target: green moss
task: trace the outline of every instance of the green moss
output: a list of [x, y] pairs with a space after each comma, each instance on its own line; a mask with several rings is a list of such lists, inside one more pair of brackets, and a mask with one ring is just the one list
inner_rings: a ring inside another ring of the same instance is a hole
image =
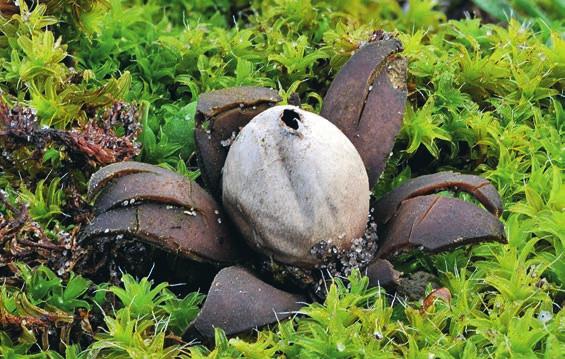
[[[563, 88], [565, 81], [565, 46], [562, 1], [474, 1], [496, 19], [514, 5], [516, 17], [503, 24], [486, 24], [477, 19], [448, 20], [434, 0], [410, 0], [406, 9], [393, 0], [304, 1], [298, 0], [210, 1], [107, 1], [93, 2], [73, 1], [69, 8], [54, 1], [28, 9], [22, 6], [20, 15], [0, 17], [0, 95], [10, 106], [18, 103], [34, 108], [42, 125], [64, 129], [79, 128], [119, 99], [137, 103], [142, 110], [141, 160], [165, 165], [193, 178], [198, 173], [187, 165], [194, 149], [193, 136], [195, 101], [202, 92], [237, 85], [259, 85], [277, 88], [285, 100], [296, 91], [307, 108], [318, 111], [330, 81], [352, 52], [378, 28], [395, 32], [404, 43], [404, 54], [409, 60], [409, 99], [403, 127], [384, 176], [374, 191], [378, 196], [409, 178], [447, 168], [478, 174], [491, 180], [504, 198], [508, 245], [491, 244], [415, 260], [405, 269], [434, 271], [453, 296], [450, 303], [439, 302], [422, 312], [420, 303], [400, 303], [376, 289], [367, 289], [367, 281], [355, 273], [348, 286], [336, 279], [325, 303], [306, 307], [301, 316], [260, 332], [257, 339], [228, 339], [218, 330], [214, 349], [170, 343], [163, 338], [185, 326], [203, 297], [195, 295], [180, 300], [161, 284], [151, 289], [150, 282], [124, 277], [125, 289], [109, 289], [121, 299], [115, 312], [106, 312], [103, 328], [88, 347], [68, 347], [68, 358], [95, 353], [108, 356], [156, 354], [160, 355], [206, 357], [414, 357], [557, 357], [565, 351], [563, 296], [565, 277], [565, 171]], [[0, 169], [0, 188], [6, 191], [12, 204], [28, 204], [32, 215], [58, 243], [58, 230], [73, 228], [63, 209], [69, 198], [59, 185], [72, 183], [83, 190], [86, 176], [69, 171], [65, 148], [50, 148], [39, 162], [23, 166], [21, 162]], [[67, 320], [75, 310], [96, 310], [106, 299], [82, 289], [95, 285], [75, 277], [62, 281], [44, 266], [33, 275], [20, 266], [24, 287], [3, 286], [0, 311], [17, 317], [53, 314]], [[25, 328], [16, 339], [0, 335], [0, 354], [37, 352], [42, 335]], [[30, 158], [29, 150], [17, 149], [12, 158]], [[135, 288], [148, 295], [127, 300]], [[15, 214], [0, 206], [0, 214], [7, 218]], [[54, 349], [37, 357], [58, 357]], [[49, 180], [41, 181], [53, 167], [56, 171]], [[59, 305], [58, 298], [70, 298]]]

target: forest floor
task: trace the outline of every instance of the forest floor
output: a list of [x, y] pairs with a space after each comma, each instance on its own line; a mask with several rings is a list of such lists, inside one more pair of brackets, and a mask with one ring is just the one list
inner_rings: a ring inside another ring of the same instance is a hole
[[[565, 353], [565, 144], [565, 38], [565, 1], [455, 0], [446, 5], [430, 0], [391, 1], [347, 0], [218, 0], [127, 0], [22, 1], [0, 0], [0, 278], [0, 356], [8, 358], [167, 357], [239, 357], [348, 358], [401, 357], [420, 358], [533, 357], [556, 358]], [[303, 108], [318, 113], [331, 80], [351, 55], [380, 29], [391, 33], [402, 41], [408, 64], [408, 99], [403, 125], [384, 174], [372, 192], [378, 197], [412, 177], [447, 170], [480, 175], [495, 185], [503, 200], [507, 244], [489, 243], [433, 255], [412, 254], [394, 261], [406, 276], [425, 271], [433, 278], [419, 298], [407, 301], [380, 288], [368, 288], [367, 279], [357, 272], [332, 282], [325, 302], [305, 306], [297, 316], [249, 335], [229, 339], [218, 329], [214, 343], [208, 346], [184, 334], [206, 296], [159, 280], [122, 273], [119, 262], [104, 273], [80, 264], [85, 252], [76, 236], [93, 214], [85, 193], [90, 175], [106, 164], [133, 159], [169, 168], [193, 180], [200, 181], [194, 154], [194, 117], [199, 94], [217, 89], [246, 85], [271, 87], [279, 91], [284, 103], [298, 95]], [[437, 286], [447, 288], [449, 296], [426, 302]]]

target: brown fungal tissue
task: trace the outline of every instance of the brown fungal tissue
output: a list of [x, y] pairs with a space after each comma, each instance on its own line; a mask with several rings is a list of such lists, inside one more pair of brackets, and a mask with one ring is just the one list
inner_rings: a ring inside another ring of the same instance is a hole
[[[89, 194], [94, 200], [95, 219], [82, 231], [83, 242], [95, 241], [110, 235], [128, 235], [147, 245], [164, 249], [170, 258], [185, 258], [193, 262], [211, 263], [216, 274], [201, 313], [191, 327], [198, 335], [210, 340], [216, 327], [222, 328], [230, 335], [236, 335], [287, 317], [299, 309], [307, 292], [316, 292], [320, 277], [319, 267], [334, 274], [344, 267], [358, 268], [368, 275], [371, 284], [393, 288], [402, 282], [402, 275], [392, 265], [396, 253], [403, 250], [442, 251], [462, 245], [488, 241], [505, 241], [504, 227], [498, 219], [502, 211], [501, 200], [494, 186], [478, 176], [447, 172], [428, 175], [409, 180], [381, 198], [370, 201], [370, 190], [381, 174], [401, 126], [406, 99], [406, 61], [398, 54], [403, 50], [400, 42], [389, 35], [373, 39], [357, 51], [338, 73], [325, 96], [321, 116], [303, 110], [296, 106], [275, 106], [281, 99], [273, 89], [242, 87], [201, 94], [197, 108], [196, 146], [205, 188], [178, 175], [156, 166], [135, 162], [118, 163], [103, 168], [93, 175], [89, 185]], [[275, 263], [271, 267], [299, 278], [303, 293], [288, 293], [274, 286], [282, 283], [259, 279], [251, 269], [263, 268], [266, 262]], [[434, 193], [444, 189], [469, 192], [483, 207]], [[375, 245], [378, 232], [378, 252]]]

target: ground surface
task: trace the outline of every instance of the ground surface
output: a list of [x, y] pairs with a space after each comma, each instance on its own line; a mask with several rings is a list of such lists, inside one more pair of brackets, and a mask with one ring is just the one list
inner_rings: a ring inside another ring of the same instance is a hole
[[[405, 357], [415, 358], [536, 357], [555, 358], [565, 352], [565, 260], [564, 107], [565, 61], [565, 4], [561, 1], [454, 1], [447, 7], [430, 0], [394, 1], [300, 1], [296, 0], [216, 1], [46, 1], [28, 8], [23, 1], [0, 0], [0, 147], [0, 275], [4, 280], [0, 294], [0, 354], [5, 357], [59, 358], [92, 357], [294, 357], [298, 358]], [[403, 127], [384, 176], [375, 189], [377, 197], [410, 177], [450, 169], [482, 175], [494, 183], [504, 199], [508, 245], [489, 244], [433, 256], [414, 256], [397, 260], [406, 275], [423, 271], [433, 275], [435, 285], [447, 288], [452, 299], [437, 294], [406, 302], [377, 289], [367, 289], [367, 280], [355, 273], [347, 285], [337, 279], [324, 303], [307, 306], [301, 316], [260, 332], [258, 337], [228, 339], [217, 330], [215, 344], [207, 348], [180, 337], [203, 301], [203, 294], [172, 294], [173, 287], [123, 275], [115, 267], [106, 282], [97, 280], [95, 269], [75, 268], [80, 253], [75, 234], [89, 215], [85, 184], [90, 174], [105, 164], [130, 158], [169, 167], [193, 179], [199, 175], [192, 156], [195, 102], [200, 93], [229, 86], [258, 85], [277, 88], [285, 101], [297, 92], [306, 108], [317, 113], [332, 77], [357, 48], [378, 29], [393, 32], [402, 40], [409, 63], [409, 99]]]

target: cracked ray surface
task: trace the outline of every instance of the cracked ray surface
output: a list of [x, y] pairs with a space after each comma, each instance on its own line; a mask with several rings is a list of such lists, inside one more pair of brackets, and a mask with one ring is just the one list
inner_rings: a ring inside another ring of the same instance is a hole
[[147, 172], [164, 175], [166, 176], [171, 174], [171, 172], [167, 170], [157, 166], [145, 163], [133, 161], [125, 161], [123, 162], [113, 163], [102, 168], [93, 174], [90, 179], [88, 185], [88, 190], [87, 197], [92, 200], [105, 185], [113, 179], [130, 174], [141, 173]]
[[109, 235], [125, 234], [137, 237], [147, 243], [169, 252], [187, 257], [197, 261], [220, 263], [233, 262], [241, 258], [240, 250], [231, 239], [227, 227], [221, 224], [214, 218], [208, 218], [202, 215], [192, 215], [182, 208], [153, 203], [145, 203], [137, 206], [118, 208], [102, 213], [83, 229], [81, 236], [81, 241], [90, 240], [98, 236]]
[[397, 39], [385, 39], [369, 43], [359, 49], [342, 68], [333, 81], [324, 99], [321, 115], [335, 124], [351, 141], [355, 146], [363, 159], [369, 178], [369, 182], [371, 187], [375, 184], [383, 170], [401, 126], [407, 94], [406, 83], [406, 72], [407, 64], [405, 59], [396, 54], [402, 50], [402, 44]]
[[205, 302], [198, 317], [191, 325], [204, 337], [209, 340], [214, 339], [214, 328], [222, 328], [228, 336], [246, 332], [288, 318], [301, 308], [307, 300], [304, 296], [290, 293], [280, 290], [264, 282], [243, 267], [233, 266], [221, 270], [215, 277]]
[[446, 250], [458, 246], [480, 242], [491, 241], [505, 242], [504, 226], [497, 217], [485, 210], [473, 204], [458, 199], [436, 195], [427, 195], [408, 199], [402, 202], [399, 208], [391, 219], [382, 229], [381, 246], [376, 256], [386, 258], [400, 250], [408, 250], [414, 248], [434, 252]]
[[489, 211], [496, 216], [500, 216], [502, 212], [502, 201], [495, 187], [487, 180], [479, 176], [462, 174], [456, 172], [446, 171], [418, 177], [407, 181], [395, 189], [387, 193], [374, 204], [374, 216], [377, 223], [382, 224], [387, 223], [392, 217], [403, 201], [412, 198], [437, 192], [448, 189], [467, 192], [472, 195]]
[[[120, 177], [113, 180], [102, 190], [96, 199], [94, 206], [97, 214], [101, 213], [118, 206], [126, 206], [141, 201], [150, 201], [184, 207], [189, 210], [198, 212], [213, 211], [221, 212], [220, 208], [215, 202], [211, 196], [195, 183], [173, 173], [161, 174], [149, 172], [145, 172]], [[223, 215], [218, 214], [218, 217], [223, 219]]]

